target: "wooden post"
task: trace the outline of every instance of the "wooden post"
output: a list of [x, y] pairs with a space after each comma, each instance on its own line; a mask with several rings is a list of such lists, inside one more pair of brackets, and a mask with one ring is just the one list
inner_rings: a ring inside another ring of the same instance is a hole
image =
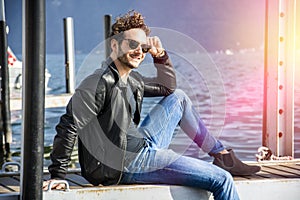
[[109, 38], [111, 30], [111, 15], [105, 15], [104, 18], [104, 35], [105, 39], [104, 37], [105, 41], [105, 51], [106, 59], [110, 54], [111, 52], [110, 47]]
[[265, 39], [265, 69], [264, 92], [263, 130], [263, 145], [269, 147], [278, 156], [294, 156], [294, 88], [295, 54], [295, 46], [296, 14], [296, 0], [266, 0], [266, 16]]
[[[9, 80], [8, 58], [7, 55], [7, 35], [6, 28], [5, 15], [4, 0], [0, 0], [0, 56], [1, 78], [1, 106], [2, 106], [1, 110], [3, 126], [3, 131], [5, 140], [5, 156], [9, 156], [10, 152], [10, 144], [12, 141], [11, 117], [10, 110], [10, 101]], [[3, 136], [1, 133], [0, 135], [1, 139], [0, 140], [1, 144], [0, 142], [1, 147], [0, 154], [3, 154], [3, 148], [2, 150], [3, 140]]]
[[75, 91], [75, 58], [74, 31], [73, 18], [69, 17], [65, 18], [64, 19], [64, 34], [65, 54], [65, 66], [66, 86], [66, 93], [74, 93]]
[[41, 200], [43, 197], [42, 184], [43, 186], [43, 169], [44, 147], [44, 130], [45, 84], [45, 24], [46, 19], [45, 12], [45, 0], [24, 0], [23, 3], [23, 21], [23, 73], [23, 102], [22, 107], [23, 105], [22, 140], [22, 158], [21, 191], [21, 195], [20, 199], [27, 200], [37, 199]]

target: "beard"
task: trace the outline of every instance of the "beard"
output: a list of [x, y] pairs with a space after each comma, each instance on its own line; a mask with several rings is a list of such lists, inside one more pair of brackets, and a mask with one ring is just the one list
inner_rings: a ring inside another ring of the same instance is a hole
[[121, 63], [125, 66], [126, 66], [131, 69], [135, 69], [137, 67], [133, 65], [132, 65], [128, 59], [128, 58], [124, 52], [120, 49], [119, 50], [117, 59], [119, 60], [120, 64]]

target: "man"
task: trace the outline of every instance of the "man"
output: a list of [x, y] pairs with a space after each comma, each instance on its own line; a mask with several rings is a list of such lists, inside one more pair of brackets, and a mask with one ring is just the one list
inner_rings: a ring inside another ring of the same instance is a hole
[[[97, 70], [80, 84], [68, 105], [66, 111], [56, 128], [57, 132], [54, 141], [51, 157], [53, 163], [48, 167], [52, 178], [44, 183], [44, 189], [54, 179], [65, 179], [68, 163], [73, 147], [78, 135], [78, 143], [79, 159], [82, 175], [93, 185], [129, 184], [136, 183], [150, 183], [173, 184], [197, 187], [211, 191], [216, 199], [239, 199], [231, 174], [236, 175], [250, 175], [259, 171], [259, 167], [246, 165], [236, 158], [233, 151], [225, 149], [221, 143], [209, 134], [199, 115], [194, 109], [190, 100], [184, 92], [176, 89], [176, 82], [175, 73], [167, 52], [165, 51], [159, 38], [149, 36], [150, 31], [144, 22], [143, 16], [136, 12], [130, 12], [125, 15], [116, 19], [116, 21], [112, 26], [112, 32], [110, 40], [111, 50], [110, 56], [102, 65], [101, 69]], [[177, 125], [200, 147], [206, 152], [215, 157], [214, 165], [207, 162], [177, 154], [168, 148]], [[157, 77], [147, 78], [134, 71], [145, 58], [146, 53], [151, 53], [157, 72]], [[155, 106], [142, 122], [140, 122], [140, 114], [143, 97], [155, 97], [162, 96], [162, 100]], [[55, 184], [54, 189], [60, 189], [63, 185]]]

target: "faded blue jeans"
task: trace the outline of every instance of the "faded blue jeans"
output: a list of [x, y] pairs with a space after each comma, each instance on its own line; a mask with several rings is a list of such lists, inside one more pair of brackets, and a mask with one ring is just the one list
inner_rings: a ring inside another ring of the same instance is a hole
[[178, 125], [198, 146], [208, 153], [217, 153], [224, 149], [223, 145], [211, 135], [208, 132], [198, 113], [194, 109], [191, 101], [184, 92], [180, 90], [176, 90], [173, 94], [163, 98], [151, 111], [145, 118], [138, 129], [145, 139], [147, 145], [139, 152], [135, 155], [135, 159], [126, 166], [123, 173], [123, 177], [120, 183], [127, 184], [166, 184], [198, 187], [212, 192], [216, 200], [220, 199], [227, 200], [239, 199], [232, 176], [226, 171], [212, 164], [202, 160], [181, 155], [169, 149], [168, 148], [174, 135], [175, 129]]

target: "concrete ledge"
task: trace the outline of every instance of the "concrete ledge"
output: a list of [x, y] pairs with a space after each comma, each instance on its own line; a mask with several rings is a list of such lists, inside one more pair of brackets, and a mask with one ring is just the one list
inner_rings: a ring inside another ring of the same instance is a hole
[[144, 200], [186, 200], [184, 199], [193, 200], [209, 200], [212, 195], [208, 192], [204, 190], [190, 187], [177, 186], [153, 185], [121, 185], [117, 186], [94, 187], [81, 189], [72, 189], [66, 192], [64, 191], [57, 191], [57, 190], [45, 192], [43, 194], [43, 200], [50, 200], [54, 199], [67, 200], [86, 199], [90, 200], [92, 199], [107, 200], [118, 200], [116, 199], [129, 200], [137, 199]]
[[[120, 199], [125, 200], [141, 199], [142, 200], [186, 200], [184, 199], [193, 200], [212, 200], [214, 199], [210, 192], [196, 188], [180, 186], [158, 185], [119, 185], [117, 186], [91, 187], [80, 189], [72, 189], [69, 191], [59, 191], [55, 190], [43, 193], [43, 199], [48, 200], [56, 199], [67, 200], [87, 199], [112, 200]], [[283, 178], [285, 179], [267, 180], [235, 181], [236, 186], [241, 199], [246, 200], [255, 200], [259, 199], [272, 200], [280, 200], [284, 199], [295, 200], [300, 198], [300, 179], [291, 179]]]
[[266, 179], [262, 180], [240, 181], [235, 181], [236, 186], [241, 199], [244, 200], [256, 200], [260, 199], [267, 200], [284, 200], [282, 199], [291, 200], [296, 200], [300, 199], [300, 180], [298, 179], [292, 179], [282, 178], [284, 179], [268, 180]]
[[[64, 200], [90, 200], [94, 199], [103, 200], [134, 200], [132, 199], [148, 200], [213, 200], [213, 196], [208, 192], [204, 190], [190, 187], [162, 185], [120, 185], [116, 186], [94, 187], [87, 187], [78, 189], [74, 188], [69, 191], [64, 191], [52, 190], [47, 192], [43, 192], [43, 200], [50, 200], [57, 199]], [[299, 199], [300, 195], [300, 179], [290, 179], [284, 178], [275, 180], [273, 179], [269, 180], [263, 179], [264, 180], [235, 181], [236, 186], [241, 199], [246, 200], [255, 200], [259, 199], [270, 200], [280, 200], [284, 199], [295, 200]], [[4, 199], [7, 200], [16, 200], [20, 198], [19, 193], [11, 193], [7, 194], [0, 194], [0, 200]]]
[[[63, 107], [65, 107], [70, 99], [72, 95], [73, 94], [60, 94], [58, 95], [46, 95], [45, 98], [45, 108]], [[20, 98], [11, 98], [10, 101], [10, 109], [13, 110], [21, 110], [22, 108], [22, 99]]]

